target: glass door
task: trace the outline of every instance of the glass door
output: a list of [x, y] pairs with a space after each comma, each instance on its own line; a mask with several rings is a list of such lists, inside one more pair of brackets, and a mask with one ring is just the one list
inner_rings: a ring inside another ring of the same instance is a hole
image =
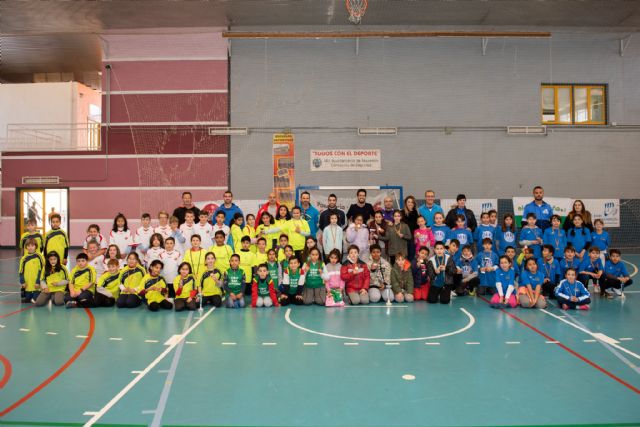
[[26, 230], [27, 222], [32, 219], [36, 221], [36, 230], [44, 236], [51, 228], [50, 223], [50, 219], [53, 214], [57, 213], [61, 215], [61, 228], [68, 232], [68, 189], [52, 188], [22, 188], [17, 189], [18, 195], [19, 210], [16, 214], [19, 234], [17, 241]]

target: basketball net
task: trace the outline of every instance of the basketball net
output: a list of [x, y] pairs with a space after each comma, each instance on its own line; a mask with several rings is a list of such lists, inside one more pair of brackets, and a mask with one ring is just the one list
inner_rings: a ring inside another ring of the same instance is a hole
[[349, 13], [349, 21], [355, 24], [359, 24], [366, 11], [368, 4], [368, 0], [345, 0], [346, 6]]

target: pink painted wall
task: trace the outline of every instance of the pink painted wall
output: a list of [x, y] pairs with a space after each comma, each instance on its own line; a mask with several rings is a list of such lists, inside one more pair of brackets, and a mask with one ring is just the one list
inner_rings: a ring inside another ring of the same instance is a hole
[[[111, 122], [133, 123], [127, 126], [103, 128], [101, 152], [41, 153], [13, 153], [3, 156], [2, 200], [0, 246], [15, 245], [15, 188], [20, 186], [24, 175], [59, 175], [63, 187], [69, 187], [69, 214], [72, 245], [80, 244], [89, 221], [106, 220], [107, 229], [116, 212], [123, 212], [129, 219], [138, 218], [144, 211], [156, 216], [159, 210], [171, 210], [179, 205], [182, 191], [191, 190], [195, 200], [220, 199], [228, 183], [228, 137], [211, 137], [204, 126], [185, 126], [183, 122], [227, 122], [229, 113], [227, 43], [221, 36], [222, 29], [197, 30], [189, 34], [164, 29], [154, 34], [103, 34], [103, 84], [107, 74], [104, 64], [111, 64], [111, 91], [158, 91], [162, 93], [111, 95], [110, 104]], [[154, 154], [170, 155], [174, 154], [219, 155], [214, 157], [181, 158], [177, 157], [145, 158]], [[162, 126], [137, 126], [136, 122], [173, 122]], [[106, 104], [102, 96], [103, 123], [106, 118]], [[128, 157], [92, 157], [107, 154], [124, 155]], [[107, 164], [109, 174], [103, 175]]]

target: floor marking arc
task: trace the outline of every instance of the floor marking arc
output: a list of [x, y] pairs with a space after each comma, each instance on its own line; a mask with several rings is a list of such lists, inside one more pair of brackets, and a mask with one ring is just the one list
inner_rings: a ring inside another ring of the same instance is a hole
[[8, 414], [30, 399], [43, 389], [64, 372], [67, 368], [73, 364], [76, 360], [84, 351], [90, 342], [93, 336], [95, 328], [95, 320], [91, 311], [85, 308], [84, 310], [89, 319], [89, 331], [88, 329], [87, 337], [73, 355], [56, 371], [49, 377], [28, 393], [11, 405], [0, 412], [0, 418]]
[[442, 338], [458, 334], [464, 332], [472, 327], [476, 322], [475, 317], [464, 308], [459, 309], [468, 317], [469, 321], [465, 326], [455, 331], [432, 336], [412, 338], [374, 338], [352, 337], [338, 335], [321, 332], [306, 328], [292, 321], [290, 317], [291, 310], [289, 307], [285, 314], [285, 320], [293, 327], [302, 331], [331, 338], [358, 341], [381, 342], [400, 342], [423, 341], [434, 339]]

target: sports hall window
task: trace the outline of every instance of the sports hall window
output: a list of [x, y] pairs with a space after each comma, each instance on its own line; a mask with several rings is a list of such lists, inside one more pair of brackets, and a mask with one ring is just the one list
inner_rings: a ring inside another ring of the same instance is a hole
[[556, 125], [607, 125], [607, 100], [606, 85], [602, 84], [541, 84], [541, 124]]

